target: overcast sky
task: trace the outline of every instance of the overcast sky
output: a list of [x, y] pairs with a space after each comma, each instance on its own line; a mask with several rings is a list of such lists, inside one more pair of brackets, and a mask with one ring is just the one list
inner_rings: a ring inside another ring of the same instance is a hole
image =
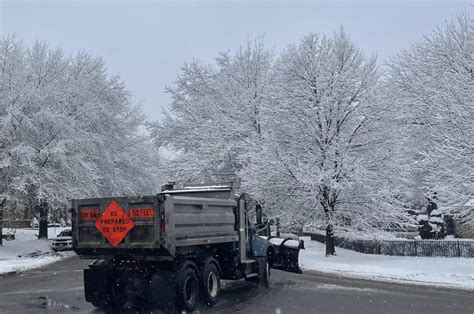
[[159, 118], [164, 107], [169, 103], [169, 97], [164, 92], [164, 86], [172, 84], [183, 62], [197, 58], [211, 63], [219, 51], [235, 50], [249, 39], [263, 34], [268, 47], [280, 51], [290, 43], [295, 43], [305, 34], [312, 32], [330, 33], [342, 25], [359, 47], [368, 54], [374, 52], [378, 54], [380, 62], [409, 45], [434, 28], [462, 11], [472, 10], [471, 1], [354, 1], [156, 1], [1, 1], [0, 30], [2, 34], [16, 34], [17, 38], [29, 45], [37, 39], [43, 40], [53, 47], [61, 46], [68, 54], [82, 49], [104, 58], [110, 73], [119, 73], [134, 96], [134, 101], [141, 102], [150, 120]]

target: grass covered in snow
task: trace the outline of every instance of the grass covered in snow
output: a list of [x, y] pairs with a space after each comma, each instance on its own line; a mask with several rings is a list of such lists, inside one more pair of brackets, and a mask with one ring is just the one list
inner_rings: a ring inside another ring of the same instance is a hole
[[[15, 272], [19, 272], [39, 267], [58, 261], [63, 258], [74, 255], [73, 251], [57, 252], [53, 252], [50, 247], [51, 240], [37, 240], [38, 230], [30, 229], [17, 229], [15, 236], [16, 240], [7, 241], [3, 240], [3, 246], [0, 246], [0, 274]], [[56, 227], [58, 228], [50, 227], [48, 230], [48, 238], [52, 239], [59, 233], [66, 228]]]
[[325, 245], [315, 241], [311, 241], [309, 237], [304, 237], [306, 250], [300, 250], [300, 265], [303, 269], [312, 270], [373, 279], [393, 280], [397, 281], [456, 287], [474, 290], [474, 259], [464, 258], [426, 257], [393, 256], [381, 255], [364, 254], [349, 250], [335, 247], [337, 256], [325, 257]]

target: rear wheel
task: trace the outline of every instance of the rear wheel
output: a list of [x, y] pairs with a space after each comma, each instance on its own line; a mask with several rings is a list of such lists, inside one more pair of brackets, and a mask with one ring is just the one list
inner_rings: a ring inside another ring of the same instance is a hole
[[189, 311], [192, 311], [196, 308], [199, 296], [199, 280], [195, 270], [191, 265], [193, 263], [186, 263], [180, 270], [178, 274], [177, 283], [177, 302], [181, 308], [183, 308]]
[[221, 290], [220, 277], [219, 270], [214, 262], [209, 262], [205, 264], [202, 273], [203, 292], [205, 300], [208, 304], [212, 304], [216, 303]]

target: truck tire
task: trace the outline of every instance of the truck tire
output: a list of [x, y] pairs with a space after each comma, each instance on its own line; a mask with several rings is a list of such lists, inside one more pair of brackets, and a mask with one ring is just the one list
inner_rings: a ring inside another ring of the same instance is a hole
[[204, 298], [207, 304], [211, 305], [216, 303], [220, 293], [221, 288], [219, 268], [215, 265], [216, 261], [208, 260], [205, 264], [202, 271], [202, 280], [203, 292]]
[[192, 263], [185, 263], [181, 268], [178, 273], [177, 278], [177, 289], [176, 291], [177, 303], [180, 309], [184, 309], [188, 311], [193, 311], [196, 307], [198, 303], [199, 295], [199, 279], [195, 269], [197, 269], [190, 265], [195, 265]]

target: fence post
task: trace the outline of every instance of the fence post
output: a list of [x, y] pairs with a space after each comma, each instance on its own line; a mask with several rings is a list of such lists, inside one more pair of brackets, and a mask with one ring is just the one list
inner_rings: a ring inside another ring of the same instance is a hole
[[461, 253], [460, 248], [459, 239], [457, 239], [457, 245], [458, 253], [458, 257], [461, 257]]
[[413, 239], [414, 243], [414, 255], [412, 256], [418, 256], [417, 251], [417, 243], [416, 239]]

